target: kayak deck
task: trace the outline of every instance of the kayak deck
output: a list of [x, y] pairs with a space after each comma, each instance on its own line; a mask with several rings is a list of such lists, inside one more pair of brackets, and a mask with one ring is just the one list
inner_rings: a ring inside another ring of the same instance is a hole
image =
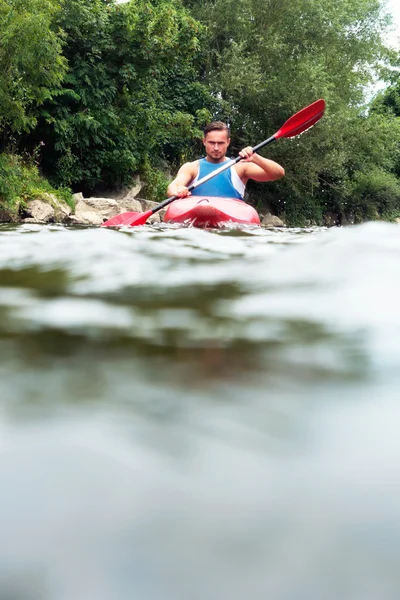
[[207, 227], [214, 228], [223, 227], [231, 223], [237, 223], [259, 225], [260, 221], [259, 216], [254, 208], [242, 201], [237, 199], [208, 196], [208, 197], [195, 196], [176, 200], [169, 205], [164, 218], [164, 222], [185, 224], [203, 228]]

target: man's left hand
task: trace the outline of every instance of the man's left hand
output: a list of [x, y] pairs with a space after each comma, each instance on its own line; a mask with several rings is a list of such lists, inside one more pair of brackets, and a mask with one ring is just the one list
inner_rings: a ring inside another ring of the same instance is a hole
[[243, 157], [241, 162], [253, 162], [254, 158], [256, 155], [253, 151], [252, 147], [248, 146], [239, 152], [239, 156]]

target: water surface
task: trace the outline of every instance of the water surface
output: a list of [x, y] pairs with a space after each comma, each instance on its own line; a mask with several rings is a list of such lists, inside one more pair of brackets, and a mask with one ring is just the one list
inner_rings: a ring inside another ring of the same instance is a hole
[[399, 489], [400, 239], [398, 225], [371, 223], [351, 228], [270, 230], [259, 228], [218, 232], [157, 226], [122, 231], [33, 225], [0, 226], [0, 491], [0, 599], [40, 600], [174, 600], [269, 599], [276, 600], [396, 599], [400, 585]]

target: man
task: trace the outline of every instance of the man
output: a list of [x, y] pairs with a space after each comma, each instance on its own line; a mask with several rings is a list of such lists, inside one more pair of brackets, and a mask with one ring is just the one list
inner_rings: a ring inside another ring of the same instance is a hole
[[174, 195], [183, 198], [191, 195], [198, 196], [213, 196], [243, 199], [246, 184], [249, 179], [261, 182], [276, 180], [284, 176], [285, 171], [279, 164], [271, 160], [264, 158], [253, 152], [251, 147], [244, 148], [239, 154], [242, 160], [192, 191], [188, 192], [188, 186], [220, 167], [222, 163], [227, 162], [226, 153], [230, 143], [229, 130], [228, 126], [220, 121], [215, 121], [205, 127], [203, 142], [206, 154], [205, 158], [186, 163], [180, 168], [176, 177], [168, 187], [167, 193], [169, 197]]

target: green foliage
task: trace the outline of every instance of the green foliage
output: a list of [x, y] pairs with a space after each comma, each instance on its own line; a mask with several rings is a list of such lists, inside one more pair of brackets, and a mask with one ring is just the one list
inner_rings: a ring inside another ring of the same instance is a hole
[[385, 171], [376, 169], [368, 172], [359, 172], [355, 173], [348, 191], [348, 198], [345, 202], [347, 211], [353, 214], [356, 222], [383, 218], [387, 220], [393, 220], [400, 215], [400, 180], [394, 175]]
[[153, 166], [148, 162], [142, 167], [142, 177], [145, 182], [142, 192], [143, 196], [148, 199], [153, 201], [160, 202], [166, 198], [166, 190], [170, 181], [165, 172], [161, 169]]
[[51, 25], [58, 6], [54, 0], [0, 0], [0, 133], [29, 131], [37, 124], [37, 108], [58, 89], [65, 72], [66, 62], [62, 54], [62, 37], [60, 32]]
[[24, 160], [19, 156], [7, 153], [0, 153], [0, 211], [12, 214], [17, 214], [20, 208], [24, 206], [27, 201], [42, 198], [48, 201], [48, 195], [51, 194], [57, 198], [64, 201], [74, 209], [74, 204], [71, 191], [66, 188], [57, 189], [50, 185], [48, 181], [40, 175], [37, 165], [31, 160]]
[[302, 197], [288, 196], [284, 202], [284, 210], [283, 214], [285, 219], [285, 223], [290, 226], [302, 227], [312, 225], [323, 225], [323, 218], [322, 209], [318, 201], [318, 199], [306, 196]]
[[22, 164], [20, 157], [10, 155], [4, 154], [0, 154], [0, 205], [2, 209], [7, 209], [13, 211], [17, 210], [20, 202], [25, 178], [25, 170]]
[[[384, 154], [392, 160], [392, 164], [390, 170], [394, 172], [399, 179], [400, 177], [400, 85], [400, 72], [398, 68], [391, 72], [392, 84], [377, 96], [373, 101], [371, 107], [371, 115], [376, 119], [380, 119], [384, 124], [389, 135], [393, 140], [388, 148], [386, 145]], [[400, 62], [400, 53], [397, 62], [397, 67]]]
[[57, 26], [61, 27], [65, 36], [64, 54], [68, 61], [69, 69], [62, 90], [44, 105], [39, 125], [28, 142], [35, 146], [41, 139], [46, 141], [42, 156], [42, 166], [54, 182], [91, 190], [97, 185], [128, 185], [134, 174], [143, 170], [145, 163], [153, 164], [163, 157], [176, 162], [186, 153], [194, 137], [199, 135], [198, 124], [212, 100], [205, 86], [196, 80], [196, 66], [200, 58], [201, 27], [182, 6], [179, 0], [131, 0], [128, 4], [118, 5], [102, 0], [67, 0], [57, 18]]
[[[206, 0], [202, 2], [184, 0], [184, 4], [191, 7], [193, 13], [208, 29], [208, 51], [203, 76], [220, 99], [218, 116], [231, 122], [233, 137], [233, 154], [246, 144], [253, 145], [274, 133], [291, 114], [320, 97], [326, 99], [327, 109], [324, 118], [309, 132], [297, 139], [281, 141], [273, 147], [268, 147], [268, 156], [280, 162], [286, 169], [285, 183], [278, 187], [286, 201], [286, 210], [274, 199], [268, 198], [267, 203], [288, 215], [291, 222], [317, 219], [323, 210], [342, 210], [341, 205], [353, 173], [357, 170], [369, 169], [372, 164], [391, 169], [394, 136], [387, 127], [372, 120], [362, 118], [365, 88], [381, 70], [389, 54], [382, 41], [382, 36], [388, 23], [383, 4], [378, 0], [338, 0], [332, 3], [321, 0], [265, 0]], [[384, 148], [385, 135], [389, 146]]]

